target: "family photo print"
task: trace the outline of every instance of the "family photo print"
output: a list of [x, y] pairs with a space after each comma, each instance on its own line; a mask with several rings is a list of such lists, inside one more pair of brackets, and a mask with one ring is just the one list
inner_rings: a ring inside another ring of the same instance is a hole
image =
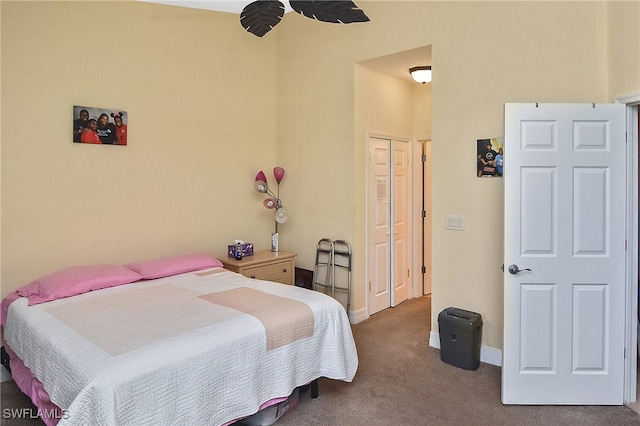
[[79, 106], [73, 106], [73, 143], [100, 144], [127, 146], [127, 112], [119, 110], [113, 110], [102, 108]]
[[504, 140], [501, 138], [493, 138], [489, 139], [477, 139], [477, 177], [503, 177], [504, 159]]

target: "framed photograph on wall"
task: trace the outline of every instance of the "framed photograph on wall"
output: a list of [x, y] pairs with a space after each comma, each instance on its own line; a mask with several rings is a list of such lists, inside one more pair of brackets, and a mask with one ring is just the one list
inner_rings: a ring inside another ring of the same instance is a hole
[[477, 139], [477, 177], [503, 177], [504, 159], [504, 138], [489, 138], [487, 139]]
[[126, 111], [106, 109], [104, 108], [80, 106], [73, 106], [73, 143], [101, 144], [127, 146], [127, 115]]

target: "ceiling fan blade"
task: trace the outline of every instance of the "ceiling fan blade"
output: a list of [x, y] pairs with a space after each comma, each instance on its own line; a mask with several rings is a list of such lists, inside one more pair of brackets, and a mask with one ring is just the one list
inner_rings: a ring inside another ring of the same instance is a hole
[[284, 14], [284, 4], [277, 0], [258, 0], [247, 5], [242, 11], [240, 15], [240, 23], [247, 31], [259, 37], [262, 37], [280, 22]]
[[351, 1], [323, 0], [290, 0], [290, 4], [292, 9], [306, 17], [324, 22], [335, 23], [341, 23], [345, 24], [357, 22], [366, 22], [370, 20], [363, 11]]

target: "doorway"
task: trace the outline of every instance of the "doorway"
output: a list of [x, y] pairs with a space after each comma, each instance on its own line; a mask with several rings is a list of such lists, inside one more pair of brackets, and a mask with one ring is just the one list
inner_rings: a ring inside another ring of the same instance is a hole
[[640, 218], [638, 212], [638, 205], [640, 197], [640, 172], [639, 168], [640, 158], [639, 140], [640, 136], [640, 94], [628, 97], [615, 99], [620, 103], [627, 104], [627, 148], [629, 176], [629, 192], [628, 196], [629, 202], [628, 212], [629, 220], [629, 237], [632, 242], [630, 249], [632, 261], [628, 271], [629, 277], [629, 282], [626, 305], [627, 317], [627, 325], [625, 345], [628, 349], [629, 356], [625, 359], [625, 377], [624, 394], [627, 405], [635, 411], [640, 413], [640, 390], [638, 383], [640, 376], [640, 366], [638, 362], [638, 355], [640, 355], [640, 339], [638, 334], [640, 327], [640, 313], [638, 308], [640, 297], [640, 260], [639, 256], [640, 236]]
[[[355, 97], [356, 133], [364, 135], [363, 140], [362, 158], [364, 165], [361, 176], [367, 183], [363, 208], [365, 212], [362, 230], [365, 248], [364, 273], [364, 292], [365, 308], [363, 314], [364, 320], [377, 311], [369, 297], [370, 291], [374, 291], [375, 278], [387, 275], [386, 270], [372, 270], [372, 265], [376, 263], [376, 257], [380, 254], [387, 258], [386, 252], [379, 245], [377, 254], [371, 244], [369, 231], [371, 216], [378, 213], [373, 211], [369, 201], [375, 193], [372, 189], [368, 174], [369, 167], [368, 150], [369, 137], [374, 135], [392, 139], [401, 139], [407, 143], [410, 153], [409, 176], [412, 182], [409, 195], [412, 200], [412, 206], [409, 212], [409, 225], [412, 230], [408, 242], [409, 259], [404, 274], [404, 280], [408, 279], [408, 298], [419, 297], [424, 295], [422, 265], [421, 209], [422, 195], [420, 152], [416, 144], [430, 138], [431, 130], [431, 83], [423, 84], [417, 83], [410, 77], [409, 68], [419, 65], [431, 65], [431, 46], [421, 47], [359, 62], [355, 65], [356, 79]], [[384, 296], [388, 301], [391, 296], [388, 291]], [[387, 300], [384, 306], [392, 306]]]
[[[631, 132], [633, 140], [632, 146], [636, 148], [635, 158], [640, 164], [640, 156], [638, 147], [640, 135], [640, 104], [631, 107], [630, 115], [633, 121], [635, 118], [635, 123], [631, 122], [631, 128], [635, 130], [635, 134]], [[633, 396], [633, 387], [636, 387], [636, 396], [634, 410], [640, 413], [640, 389], [638, 386], [638, 379], [640, 376], [640, 366], [636, 365], [636, 375], [630, 374], [629, 387], [629, 394]], [[639, 297], [635, 300], [635, 310], [638, 328], [640, 328], [640, 312], [638, 308], [640, 297], [640, 283], [635, 290]], [[633, 186], [636, 194], [640, 200], [640, 190], [638, 183], [640, 180], [639, 172], [636, 167], [634, 174], [636, 178]], [[638, 217], [638, 202], [635, 202], [633, 207], [636, 214], [634, 220], [637, 225], [636, 229], [640, 229], [640, 220]], [[634, 347], [637, 350], [635, 359], [637, 363], [640, 347], [639, 338]], [[640, 277], [640, 258], [636, 270], [636, 283], [638, 283], [638, 277]], [[638, 237], [635, 244], [636, 254], [640, 243], [640, 234], [637, 233]], [[632, 382], [635, 377], [635, 383]]]
[[432, 221], [431, 194], [431, 172], [432, 168], [431, 145], [431, 136], [420, 136], [415, 138], [414, 148], [413, 173], [414, 191], [413, 226], [416, 231], [414, 234], [419, 236], [415, 238], [413, 247], [414, 255], [413, 267], [414, 275], [414, 297], [418, 297], [431, 294], [432, 290], [431, 273], [432, 265], [431, 261]]
[[626, 118], [628, 183], [627, 188], [627, 238], [631, 243], [628, 248], [627, 285], [625, 300], [625, 346], [627, 355], [625, 359], [624, 402], [635, 411], [640, 412], [640, 390], [638, 386], [640, 379], [640, 366], [638, 360], [640, 353], [640, 314], [639, 310], [640, 288], [640, 217], [638, 211], [640, 196], [640, 145], [640, 92], [629, 96], [615, 98], [616, 103], [625, 104], [627, 108]]

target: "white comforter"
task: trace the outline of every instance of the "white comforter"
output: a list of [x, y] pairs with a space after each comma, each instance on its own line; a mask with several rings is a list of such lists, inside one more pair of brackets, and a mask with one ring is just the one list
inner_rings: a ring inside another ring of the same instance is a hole
[[[188, 273], [151, 281], [145, 281], [98, 291], [29, 307], [26, 299], [18, 299], [10, 305], [4, 336], [10, 347], [41, 382], [54, 403], [66, 411], [59, 425], [218, 425], [256, 412], [261, 404], [271, 399], [289, 395], [295, 387], [303, 385], [319, 377], [348, 381], [353, 380], [358, 364], [356, 349], [347, 317], [342, 305], [326, 295], [297, 287], [250, 279], [225, 270], [209, 274]], [[313, 337], [293, 337], [291, 343], [267, 347], [264, 324], [255, 316], [205, 300], [201, 296], [240, 288], [247, 288], [305, 303], [313, 312]]]

